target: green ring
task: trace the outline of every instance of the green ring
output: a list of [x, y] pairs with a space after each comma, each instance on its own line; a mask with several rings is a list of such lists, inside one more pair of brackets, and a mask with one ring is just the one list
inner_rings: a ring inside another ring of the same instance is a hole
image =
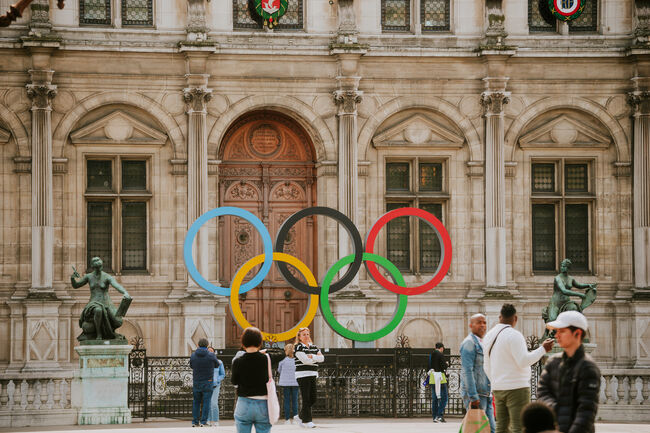
[[[374, 341], [387, 335], [391, 332], [398, 326], [405, 314], [408, 298], [406, 295], [398, 295], [399, 301], [392, 319], [389, 323], [380, 330], [369, 333], [357, 333], [349, 330], [339, 323], [331, 312], [329, 301], [329, 288], [332, 281], [340, 269], [354, 261], [354, 253], [341, 259], [332, 266], [326, 275], [321, 285], [320, 300], [321, 311], [325, 320], [332, 329], [340, 335], [351, 340], [360, 341]], [[399, 286], [406, 287], [404, 279], [397, 267], [384, 257], [370, 253], [363, 253], [363, 261], [372, 261], [383, 267], [388, 271]]]

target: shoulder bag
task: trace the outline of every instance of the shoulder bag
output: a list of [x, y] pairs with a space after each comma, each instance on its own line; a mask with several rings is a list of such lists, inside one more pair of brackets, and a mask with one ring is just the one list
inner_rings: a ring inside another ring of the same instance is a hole
[[267, 353], [268, 369], [268, 373], [269, 379], [266, 385], [267, 391], [267, 395], [268, 415], [270, 424], [274, 424], [278, 421], [280, 412], [280, 408], [277, 394], [276, 390], [276, 386], [273, 377], [271, 367], [271, 361], [269, 356]]

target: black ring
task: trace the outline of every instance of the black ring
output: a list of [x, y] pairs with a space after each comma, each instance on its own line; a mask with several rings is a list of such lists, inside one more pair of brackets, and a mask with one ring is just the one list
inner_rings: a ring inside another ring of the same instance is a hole
[[[359, 270], [363, 261], [363, 245], [360, 234], [353, 222], [345, 215], [334, 209], [327, 207], [314, 206], [298, 211], [285, 220], [278, 231], [275, 242], [275, 252], [283, 253], [284, 244], [291, 228], [302, 218], [313, 215], [322, 215], [332, 218], [344, 227], [352, 239], [354, 246], [355, 260], [350, 264], [346, 273], [336, 282], [331, 285], [329, 292], [332, 293], [339, 291], [352, 281]], [[291, 274], [286, 263], [282, 262], [276, 262], [279, 270], [286, 282], [295, 289], [307, 294], [320, 295], [320, 286], [313, 287], [299, 280]]]

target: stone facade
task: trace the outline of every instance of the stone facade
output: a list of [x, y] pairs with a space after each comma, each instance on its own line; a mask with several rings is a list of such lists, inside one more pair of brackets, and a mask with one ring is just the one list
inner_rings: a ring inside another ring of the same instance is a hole
[[[393, 347], [397, 335], [407, 335], [412, 346], [430, 347], [440, 339], [455, 353], [473, 313], [486, 312], [492, 325], [504, 300], [516, 303], [524, 335], [542, 335], [541, 309], [550, 298], [553, 273], [533, 270], [532, 161], [583, 160], [589, 169], [588, 218], [588, 270], [574, 273], [580, 282], [599, 282], [599, 299], [588, 311], [597, 361], [606, 368], [650, 367], [650, 103], [650, 46], [647, 42], [647, 8], [630, 0], [599, 0], [595, 32], [575, 33], [563, 24], [548, 33], [529, 32], [527, 3], [517, 0], [485, 3], [479, 0], [450, 0], [449, 31], [424, 33], [418, 25], [420, 0], [412, 1], [411, 32], [382, 32], [381, 0], [304, 0], [304, 30], [233, 30], [233, 0], [153, 1], [153, 27], [127, 27], [119, 16], [120, 0], [114, 0], [110, 26], [80, 26], [77, 1], [43, 15], [44, 1], [0, 35], [0, 371], [11, 373], [74, 368], [78, 317], [88, 298], [87, 289], [72, 290], [69, 281], [72, 266], [86, 263], [87, 214], [86, 161], [95, 158], [144, 158], [147, 162], [147, 271], [115, 274], [134, 299], [121, 333], [142, 337], [150, 355], [188, 355], [203, 335], [223, 348], [229, 319], [227, 298], [211, 296], [188, 279], [183, 260], [183, 238], [196, 216], [224, 202], [220, 185], [221, 145], [230, 126], [243, 116], [257, 110], [281, 112], [306, 133], [314, 152], [314, 203], [339, 209], [355, 221], [363, 237], [392, 199], [386, 190], [386, 161], [432, 160], [443, 164], [443, 193], [426, 197], [442, 204], [443, 219], [453, 241], [454, 257], [448, 276], [434, 291], [410, 298], [406, 316], [395, 333], [376, 342], [376, 347]], [[375, 286], [363, 270], [349, 288], [332, 298], [333, 309], [341, 323], [363, 333], [388, 321], [395, 307], [394, 295]], [[211, 281], [221, 281], [220, 256], [226, 253], [215, 222], [201, 231], [194, 246], [198, 269]], [[317, 226], [317, 277], [349, 250], [346, 233], [330, 223]], [[317, 317], [314, 327], [315, 341], [323, 347], [351, 346]], [[120, 225], [114, 220], [112, 250], [120, 264]], [[410, 286], [428, 279], [431, 274], [416, 271], [404, 273]], [[556, 261], [563, 259], [562, 220], [558, 216]], [[572, 196], [538, 199], [569, 204]], [[386, 255], [385, 236], [376, 252]]]

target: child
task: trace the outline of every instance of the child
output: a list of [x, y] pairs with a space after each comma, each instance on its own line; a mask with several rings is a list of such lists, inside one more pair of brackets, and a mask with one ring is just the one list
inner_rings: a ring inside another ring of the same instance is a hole
[[[219, 422], [219, 407], [218, 402], [220, 390], [221, 383], [225, 376], [225, 371], [224, 366], [222, 361], [218, 360], [219, 367], [214, 369], [213, 386], [213, 393], [211, 399], [211, 405], [209, 414], [208, 419], [208, 425], [214, 426], [218, 426]], [[210, 346], [208, 350], [214, 353], [214, 349]]]
[[284, 349], [286, 356], [278, 365], [278, 371], [280, 375], [279, 380], [279, 386], [283, 387], [284, 397], [284, 404], [285, 424], [291, 424], [291, 419], [298, 421], [298, 383], [295, 376], [296, 366], [295, 368], [294, 349], [294, 344], [287, 344]]

